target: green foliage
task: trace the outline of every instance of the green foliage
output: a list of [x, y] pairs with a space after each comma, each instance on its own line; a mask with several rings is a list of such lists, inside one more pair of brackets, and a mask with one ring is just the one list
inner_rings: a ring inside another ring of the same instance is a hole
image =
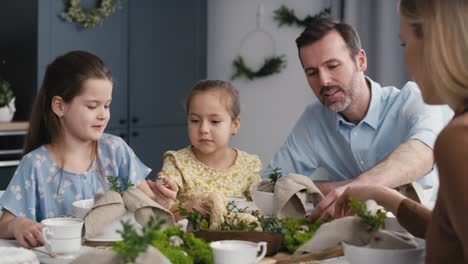
[[107, 178], [109, 182], [110, 189], [119, 193], [121, 193], [125, 191], [129, 188], [134, 186], [134, 185], [131, 181], [127, 181], [125, 185], [126, 186], [122, 186], [120, 180], [121, 179], [117, 176], [113, 176], [109, 175]]
[[0, 107], [6, 106], [11, 100], [13, 97], [13, 91], [11, 90], [11, 86], [9, 82], [5, 80], [0, 78]]
[[319, 13], [313, 16], [308, 15], [303, 19], [299, 19], [295, 14], [294, 10], [293, 9], [289, 9], [285, 6], [283, 4], [280, 8], [274, 11], [274, 20], [276, 20], [277, 21], [279, 26], [287, 25], [290, 26], [295, 24], [296, 25], [302, 27], [306, 27], [310, 24], [315, 20], [319, 18], [330, 16], [331, 12], [331, 8], [326, 8]]
[[[324, 222], [318, 220], [313, 223], [308, 222], [306, 219], [302, 218], [297, 219], [293, 218], [285, 218], [281, 220], [281, 224], [283, 229], [282, 231], [284, 235], [283, 244], [283, 248], [287, 250], [288, 252], [292, 253], [296, 251], [299, 247], [310, 239]], [[330, 219], [325, 222], [332, 220]]]
[[115, 242], [112, 249], [120, 255], [123, 259], [125, 263], [129, 263], [133, 262], [140, 253], [146, 250], [148, 243], [143, 239], [138, 234], [131, 224], [125, 222], [121, 222], [123, 227], [122, 231], [118, 231], [121, 235], [123, 240]]
[[104, 20], [106, 18], [116, 11], [117, 7], [119, 3], [119, 0], [101, 0], [99, 7], [88, 10], [83, 9], [80, 4], [80, 0], [64, 0], [66, 7], [66, 11], [61, 14], [62, 18], [69, 22], [77, 23], [86, 28], [93, 28], [101, 24]]
[[349, 205], [352, 209], [356, 215], [360, 216], [363, 222], [369, 225], [369, 231], [372, 231], [377, 230], [383, 227], [385, 222], [386, 216], [386, 215], [385, 211], [379, 209], [375, 214], [370, 213], [368, 210], [366, 203], [357, 199], [353, 197], [349, 197]]
[[243, 76], [250, 80], [267, 76], [278, 73], [286, 66], [286, 62], [283, 54], [282, 56], [275, 56], [269, 57], [265, 59], [264, 63], [260, 69], [256, 71], [252, 69], [246, 65], [243, 58], [239, 56], [233, 61], [233, 65], [235, 69], [235, 73], [231, 77], [232, 80]]
[[209, 224], [210, 216], [205, 217], [197, 210], [193, 208], [192, 207], [192, 211], [189, 211], [182, 206], [182, 203], [179, 203], [178, 208], [178, 212], [180, 216], [185, 217], [188, 221], [194, 225], [195, 230], [201, 230], [205, 231], [209, 229]]
[[276, 183], [283, 175], [282, 176], [281, 168], [277, 167], [272, 170], [272, 171], [268, 176], [269, 180], [270, 179], [272, 183]]
[[[118, 232], [122, 235], [123, 240], [115, 243], [112, 249], [124, 258], [125, 263], [129, 263], [134, 262], [138, 255], [146, 250], [147, 246], [150, 245], [156, 248], [170, 260], [173, 264], [187, 264], [191, 263], [200, 264], [209, 264], [213, 263], [213, 257], [212, 252], [208, 244], [204, 241], [194, 236], [193, 233], [186, 233], [180, 230], [180, 226], [175, 226], [162, 230], [162, 227], [165, 222], [156, 218], [151, 218], [147, 226], [143, 228], [141, 236], [129, 223], [123, 223], [123, 230]], [[182, 239], [183, 244], [179, 246], [175, 245], [171, 245], [170, 240], [172, 236], [177, 236]]]

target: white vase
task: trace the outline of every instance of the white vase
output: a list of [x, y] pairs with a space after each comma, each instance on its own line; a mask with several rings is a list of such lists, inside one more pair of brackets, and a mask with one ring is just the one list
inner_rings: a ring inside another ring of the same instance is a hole
[[8, 104], [0, 108], [0, 122], [10, 122], [13, 118], [14, 114], [16, 110], [15, 105], [15, 98], [12, 98]]

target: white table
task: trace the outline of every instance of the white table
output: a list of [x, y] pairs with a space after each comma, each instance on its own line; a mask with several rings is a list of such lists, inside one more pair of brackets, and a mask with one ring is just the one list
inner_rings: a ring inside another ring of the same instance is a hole
[[[71, 262], [73, 260], [59, 259], [51, 259], [47, 257], [43, 256], [46, 254], [37, 253], [35, 252], [41, 262], [41, 263], [50, 264], [67, 264]], [[337, 258], [333, 258], [321, 261], [320, 263], [323, 264], [349, 264], [349, 262], [343, 257], [339, 257]], [[17, 240], [10, 240], [0, 239], [0, 247], [19, 247], [19, 244], [15, 241]]]
[[[70, 259], [52, 258], [47, 255], [48, 254], [37, 252], [37, 251], [33, 251], [39, 259], [40, 263], [47, 264], [67, 264], [71, 263], [74, 259]], [[0, 239], [0, 247], [20, 247], [16, 240], [10, 240]], [[99, 250], [85, 246], [83, 246], [80, 251], [80, 254], [85, 254], [83, 253], [89, 252], [93, 250]]]

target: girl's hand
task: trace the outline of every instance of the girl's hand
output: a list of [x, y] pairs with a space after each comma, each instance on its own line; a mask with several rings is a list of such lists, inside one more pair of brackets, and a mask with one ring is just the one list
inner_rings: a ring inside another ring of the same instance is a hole
[[172, 180], [167, 177], [163, 176], [162, 173], [158, 173], [158, 178], [161, 181], [155, 182], [147, 179], [147, 183], [154, 195], [154, 200], [158, 203], [162, 205], [167, 208], [172, 202], [176, 199], [178, 191], [178, 187], [176, 183]]
[[19, 244], [23, 247], [28, 248], [35, 247], [43, 245], [42, 224], [38, 223], [34, 221], [21, 216], [19, 216], [10, 221], [10, 227], [15, 238]]
[[188, 201], [183, 204], [183, 207], [189, 211], [193, 211], [193, 209], [196, 209], [199, 213], [206, 217], [209, 212], [209, 208], [206, 205], [206, 197], [200, 197]]

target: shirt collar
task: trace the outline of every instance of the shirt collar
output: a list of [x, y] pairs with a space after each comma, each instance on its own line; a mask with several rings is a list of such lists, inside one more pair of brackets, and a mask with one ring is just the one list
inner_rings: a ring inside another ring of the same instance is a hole
[[[379, 118], [381, 106], [381, 93], [382, 93], [380, 84], [372, 80], [366, 76], [366, 81], [370, 84], [371, 88], [371, 95], [370, 104], [367, 112], [365, 117], [360, 123], [364, 122], [374, 129], [378, 127], [379, 122]], [[340, 123], [347, 124], [351, 124], [345, 120], [341, 114], [330, 111], [329, 112], [334, 114], [335, 118], [336, 129], [338, 130]]]

